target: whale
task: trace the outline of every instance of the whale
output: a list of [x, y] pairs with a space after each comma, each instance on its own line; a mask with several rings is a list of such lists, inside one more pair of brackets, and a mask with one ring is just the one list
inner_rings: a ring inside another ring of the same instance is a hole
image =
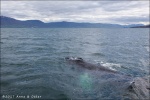
[[[150, 75], [142, 77], [134, 77], [123, 74], [120, 73], [120, 72], [109, 69], [104, 67], [104, 66], [92, 64], [86, 61], [80, 57], [65, 57], [65, 60], [70, 63], [89, 70], [97, 70], [101, 73], [95, 75], [98, 76], [102, 81], [102, 83], [99, 83], [99, 89], [102, 89], [102, 91], [106, 91], [109, 92], [109, 98], [114, 97], [114, 92], [115, 93], [119, 94], [118, 97], [119, 97], [123, 100], [127, 99], [128, 100], [149, 100], [150, 96], [149, 94], [150, 92], [149, 79], [150, 81]], [[104, 95], [102, 94], [106, 92], [102, 92], [101, 95]], [[108, 88], [112, 88], [112, 90], [111, 90]], [[108, 89], [109, 91], [107, 91], [107, 87]]]
[[66, 60], [70, 63], [75, 64], [83, 68], [85, 68], [89, 70], [96, 70], [108, 72], [113, 73], [119, 73], [117, 71], [109, 69], [103, 66], [99, 65], [92, 64], [87, 62], [80, 57], [65, 57]]

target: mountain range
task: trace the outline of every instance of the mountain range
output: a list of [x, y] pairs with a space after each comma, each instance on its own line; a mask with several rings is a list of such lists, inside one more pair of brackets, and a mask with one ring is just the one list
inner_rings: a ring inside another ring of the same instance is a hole
[[131, 28], [150, 28], [150, 24], [149, 25], [139, 26], [135, 26]]
[[[8, 17], [2, 16], [0, 16], [1, 24], [1, 28], [130, 28], [128, 27], [141, 28], [145, 26], [143, 24], [139, 24], [125, 25], [113, 24], [97, 23], [85, 23], [69, 22], [64, 21], [60, 22], [55, 22], [45, 23], [39, 20], [29, 20], [23, 21]], [[150, 26], [147, 25], [146, 27], [150, 27]]]

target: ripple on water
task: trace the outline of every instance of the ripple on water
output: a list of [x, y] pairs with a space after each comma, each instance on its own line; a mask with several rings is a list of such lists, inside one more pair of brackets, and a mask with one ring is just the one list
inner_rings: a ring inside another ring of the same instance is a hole
[[98, 57], [105, 56], [103, 53], [92, 53], [91, 55], [96, 56], [100, 56]]

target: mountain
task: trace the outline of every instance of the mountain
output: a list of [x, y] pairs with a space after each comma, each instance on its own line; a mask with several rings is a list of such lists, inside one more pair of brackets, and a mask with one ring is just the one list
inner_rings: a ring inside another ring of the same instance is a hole
[[131, 24], [129, 25], [124, 25], [125, 28], [130, 28], [135, 27], [144, 26], [144, 24]]
[[148, 25], [137, 26], [131, 27], [134, 28], [150, 28], [150, 24]]
[[23, 21], [17, 20], [13, 18], [2, 16], [0, 16], [1, 22], [1, 27], [4, 28], [122, 28], [126, 27], [125, 28], [129, 27], [142, 26], [141, 24], [139, 25], [128, 25], [124, 26], [126, 25], [112, 24], [96, 23], [85, 23], [69, 22], [64, 21], [60, 22], [55, 22], [45, 23], [41, 21], [37, 20], [29, 20]]
[[0, 16], [1, 22], [1, 27], [5, 27], [14, 28], [19, 27], [17, 28], [30, 27], [41, 27], [45, 24], [44, 23], [38, 20], [32, 20], [22, 21], [7, 17], [3, 16]]
[[115, 28], [122, 27], [121, 25], [113, 24], [109, 24], [95, 23], [80, 23], [72, 22], [68, 22], [62, 21], [64, 22], [57, 22], [47, 23], [46, 26], [49, 27], [53, 27], [53, 28], [57, 27], [62, 28], [60, 27], [65, 28], [104, 28], [111, 27]]
[[64, 21], [60, 22], [54, 22], [48, 23], [44, 23], [38, 20], [28, 20], [24, 21], [16, 20], [16, 19], [3, 16], [0, 16], [1, 22], [1, 27], [6, 28], [4, 27], [9, 28], [105, 28], [109, 27], [110, 28], [119, 28], [123, 27], [123, 26], [116, 24], [110, 24], [94, 23], [84, 23], [68, 22]]

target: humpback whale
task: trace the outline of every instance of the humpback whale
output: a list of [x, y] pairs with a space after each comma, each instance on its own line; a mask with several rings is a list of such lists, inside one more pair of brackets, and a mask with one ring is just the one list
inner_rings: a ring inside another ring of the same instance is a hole
[[69, 62], [77, 65], [84, 68], [91, 70], [96, 70], [109, 72], [114, 73], [119, 73], [117, 71], [109, 69], [103, 66], [99, 65], [100, 66], [92, 64], [85, 61], [83, 59], [79, 57], [66, 57], [65, 59]]
[[[110, 96], [114, 97], [113, 93], [114, 91], [118, 93], [119, 94], [121, 94], [118, 96], [121, 96], [122, 100], [126, 99], [131, 100], [135, 99], [142, 100], [149, 100], [150, 96], [149, 94], [150, 90], [149, 82], [150, 78], [150, 76], [149, 75], [144, 77], [132, 77], [127, 75], [123, 75], [119, 73], [121, 72], [116, 71], [106, 68], [105, 67], [100, 65], [100, 66], [89, 63], [82, 59], [83, 58], [77, 57], [66, 57], [65, 60], [70, 63], [73, 64], [75, 64], [83, 68], [85, 68], [89, 70], [96, 70], [103, 71], [103, 73], [100, 73], [100, 77], [98, 78], [102, 78], [106, 76], [108, 78], [105, 78], [106, 82], [107, 83], [103, 83], [106, 85], [101, 84], [101, 86], [106, 86], [105, 88], [109, 87], [109, 86], [113, 88], [115, 90], [110, 91], [110, 95], [108, 96], [112, 97]], [[113, 76], [114, 77], [109, 77], [109, 76]]]

